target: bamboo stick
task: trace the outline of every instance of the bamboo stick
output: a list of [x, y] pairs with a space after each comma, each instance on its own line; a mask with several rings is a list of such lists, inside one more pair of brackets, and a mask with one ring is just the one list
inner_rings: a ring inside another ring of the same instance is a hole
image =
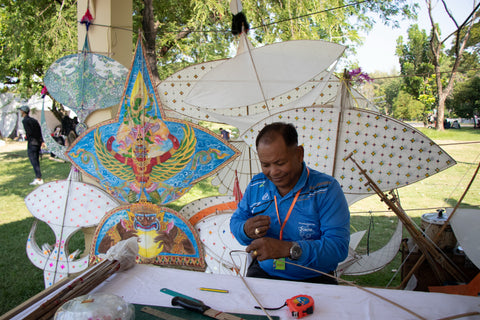
[[368, 175], [364, 169], [352, 158], [353, 153], [351, 153], [345, 158], [352, 160], [359, 169], [361, 174], [367, 179], [366, 185], [370, 185], [384, 203], [385, 202], [392, 211], [397, 215], [416, 242], [419, 247], [424, 254], [438, 278], [442, 279], [443, 276], [435, 262], [437, 262], [442, 268], [453, 276], [456, 280], [465, 282], [466, 277], [458, 268], [458, 267], [443, 257], [443, 252], [439, 252], [435, 245], [422, 236], [421, 232], [417, 229], [409, 216], [401, 208], [397, 206], [395, 202], [388, 198]]
[[[476, 177], [480, 168], [480, 161], [470, 181], [459, 200], [454, 208], [452, 212], [444, 223], [441, 228], [432, 240], [436, 244], [441, 235], [445, 230], [451, 219], [456, 212], [458, 208], [462, 202], [467, 193]], [[411, 277], [414, 273], [420, 266], [425, 260], [425, 256], [422, 254], [414, 265], [409, 272], [402, 281], [400, 285], [401, 288], [404, 288]]]
[[73, 280], [73, 282], [58, 292], [52, 297], [42, 304], [23, 319], [28, 320], [51, 319], [60, 306], [69, 300], [87, 293], [92, 290], [105, 280], [115, 273], [120, 267], [119, 261], [113, 260], [115, 261], [104, 260], [96, 266]]
[[51, 286], [34, 296], [24, 302], [15, 308], [0, 316], [0, 320], [7, 320], [12, 318], [30, 307], [39, 301], [43, 299], [64, 285], [69, 281], [71, 281], [71, 278], [65, 277], [65, 278], [55, 283]]

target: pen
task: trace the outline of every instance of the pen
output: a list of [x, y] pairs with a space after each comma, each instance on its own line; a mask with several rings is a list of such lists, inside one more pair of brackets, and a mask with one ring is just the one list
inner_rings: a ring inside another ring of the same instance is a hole
[[229, 291], [227, 290], [222, 289], [208, 288], [203, 287], [199, 288], [201, 291], [205, 291], [221, 293], [229, 293]]

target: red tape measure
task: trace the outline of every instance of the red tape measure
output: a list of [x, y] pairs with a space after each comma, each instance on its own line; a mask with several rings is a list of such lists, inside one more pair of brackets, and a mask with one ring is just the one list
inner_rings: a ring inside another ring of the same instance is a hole
[[314, 301], [312, 297], [307, 295], [298, 295], [296, 296], [291, 298], [287, 300], [286, 301], [287, 306], [288, 306], [292, 316], [298, 319], [310, 314], [313, 314], [314, 310]]

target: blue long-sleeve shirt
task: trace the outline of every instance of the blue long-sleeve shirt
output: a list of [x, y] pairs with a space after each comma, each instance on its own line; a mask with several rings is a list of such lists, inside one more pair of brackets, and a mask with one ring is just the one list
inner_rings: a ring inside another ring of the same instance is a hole
[[[283, 230], [283, 241], [297, 241], [303, 250], [300, 259], [294, 261], [286, 259], [294, 263], [325, 272], [330, 272], [335, 270], [339, 262], [343, 261], [347, 257], [350, 234], [350, 214], [347, 202], [339, 184], [334, 178], [326, 174], [307, 168], [304, 162], [301, 177], [295, 186], [289, 193], [282, 197], [273, 183], [262, 173], [255, 176], [248, 185], [244, 195], [232, 217], [230, 223], [231, 232], [242, 245], [248, 245], [253, 241], [244, 233], [244, 224], [250, 218], [259, 214], [270, 216], [270, 227], [265, 236], [279, 239], [281, 225], [284, 221], [291, 205], [298, 190], [301, 190], [297, 200]], [[291, 265], [287, 263], [284, 270], [276, 270], [272, 259], [259, 261], [260, 266], [270, 275], [294, 280], [305, 279], [319, 276], [319, 273]], [[281, 224], [278, 220], [273, 196], [276, 196]]]

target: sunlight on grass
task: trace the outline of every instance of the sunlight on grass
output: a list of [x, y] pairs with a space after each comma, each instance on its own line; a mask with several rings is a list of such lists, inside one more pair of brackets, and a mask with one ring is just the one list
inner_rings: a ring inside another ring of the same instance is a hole
[[471, 127], [465, 127], [460, 129], [451, 129], [442, 131], [438, 131], [434, 129], [422, 128], [416, 128], [420, 131], [434, 141], [441, 140], [467, 141], [480, 141], [480, 130], [476, 130]]

